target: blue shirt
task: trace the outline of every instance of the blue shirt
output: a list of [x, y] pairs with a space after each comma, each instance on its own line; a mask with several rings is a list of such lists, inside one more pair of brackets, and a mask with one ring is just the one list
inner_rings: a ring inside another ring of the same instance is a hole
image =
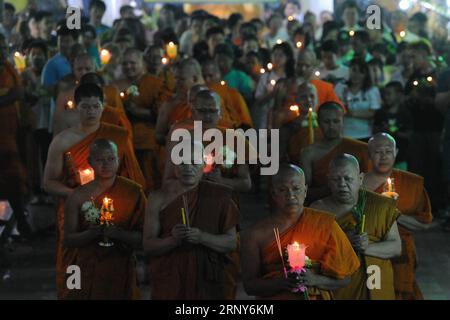
[[62, 79], [65, 76], [71, 73], [71, 66], [69, 62], [65, 57], [58, 53], [48, 61], [44, 67], [41, 78], [41, 83], [46, 87], [50, 87], [56, 85], [58, 81]]

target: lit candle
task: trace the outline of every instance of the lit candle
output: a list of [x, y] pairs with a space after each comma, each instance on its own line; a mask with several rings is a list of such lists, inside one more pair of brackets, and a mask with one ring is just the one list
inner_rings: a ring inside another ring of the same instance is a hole
[[309, 144], [313, 144], [314, 142], [314, 135], [313, 118], [313, 109], [311, 108], [309, 108], [308, 115], [308, 142]]
[[167, 57], [168, 55], [169, 59], [176, 59], [177, 55], [177, 45], [173, 42], [169, 42], [169, 44], [167, 44], [166, 49]]
[[317, 70], [315, 73], [316, 78], [317, 77], [320, 77], [320, 71]]
[[349, 32], [349, 36], [352, 37], [355, 35], [355, 31], [354, 30], [350, 30]]
[[419, 86], [417, 85], [419, 84], [417, 80], [415, 80], [414, 82], [413, 80], [413, 85], [415, 86]]
[[81, 185], [84, 185], [88, 183], [93, 180], [94, 180], [95, 176], [94, 170], [92, 168], [88, 168], [86, 169], [77, 171], [79, 172], [80, 182]]
[[298, 41], [296, 44], [297, 49], [298, 48], [301, 48], [302, 46], [303, 45], [301, 41]]
[[101, 63], [104, 67], [109, 62], [112, 56], [109, 50], [105, 49], [102, 49], [100, 55]]
[[427, 79], [428, 82], [432, 82], [433, 80], [434, 79], [430, 76], [428, 76]]
[[123, 100], [125, 98], [125, 94], [122, 90], [122, 92], [120, 92], [120, 96]]
[[261, 68], [260, 71], [261, 74], [264, 74], [265, 73], [265, 69], [263, 68]]
[[392, 192], [393, 190], [392, 186], [392, 182], [391, 178], [389, 178], [387, 179], [388, 187], [388, 192]]
[[26, 67], [26, 60], [24, 56], [19, 52], [15, 52], [14, 54], [14, 58], [15, 66], [18, 71], [20, 73], [24, 71]]
[[279, 39], [275, 42], [278, 44], [282, 44], [284, 42], [280, 39]]
[[399, 34], [401, 38], [404, 38], [406, 35], [406, 33], [403, 29], [402, 32], [401, 30]]
[[385, 192], [382, 193], [382, 195], [395, 199], [398, 199], [399, 195], [395, 190], [394, 183], [394, 179], [390, 178], [387, 178], [387, 182], [385, 185]]
[[289, 264], [292, 269], [300, 269], [304, 267], [305, 265], [305, 253], [306, 247], [304, 244], [300, 244], [300, 245], [296, 242], [293, 243], [295, 244], [291, 244], [287, 246]]
[[276, 85], [276, 80], [272, 79], [270, 82], [271, 85], [274, 86]]
[[164, 56], [161, 60], [162, 64], [166, 65], [167, 63], [168, 65], [168, 59], [165, 57]]
[[269, 63], [267, 64], [267, 68], [270, 72], [272, 70], [273, 66], [273, 64], [271, 63]]
[[66, 105], [66, 109], [69, 110], [71, 110], [75, 108], [75, 105], [73, 101], [72, 100], [68, 100], [70, 101], [67, 101]]
[[227, 83], [223, 80], [221, 80], [220, 84], [223, 86], [227, 85], [225, 84]]
[[300, 113], [299, 106], [297, 105], [292, 105], [289, 107], [290, 111], [295, 112], [297, 117], [301, 114]]
[[101, 224], [107, 224], [107, 225], [111, 224], [111, 223], [113, 219], [113, 212], [114, 210], [113, 205], [113, 201], [111, 198], [105, 197], [103, 199], [103, 204], [101, 212], [101, 219], [100, 217]]
[[294, 17], [292, 16], [288, 16], [288, 21], [293, 21], [294, 19]]

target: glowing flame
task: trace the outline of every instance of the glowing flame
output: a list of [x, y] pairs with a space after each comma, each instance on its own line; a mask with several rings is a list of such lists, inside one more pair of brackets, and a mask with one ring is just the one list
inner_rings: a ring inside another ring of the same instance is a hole
[[161, 61], [165, 66], [168, 62], [168, 59], [165, 57], [164, 56], [161, 60]]
[[125, 93], [124, 92], [120, 92], [120, 97], [123, 98], [125, 97]]
[[169, 44], [169, 47], [173, 47], [176, 45], [172, 42], [169, 42], [168, 46]]
[[292, 16], [288, 16], [288, 21], [293, 21], [294, 19], [294, 17]]
[[279, 39], [275, 42], [278, 44], [282, 44], [284, 42], [280, 39]]
[[402, 30], [403, 31], [400, 31], [399, 35], [401, 36], [399, 37], [403, 37], [402, 38], [406, 36], [406, 32]]
[[272, 63], [268, 63], [267, 65], [267, 69], [270, 71], [271, 69], [272, 71], [273, 65]]
[[110, 199], [106, 197], [103, 199], [103, 206], [106, 208], [108, 208], [110, 201]]
[[320, 71], [316, 71], [315, 74], [315, 76], [319, 77], [320, 75]]
[[69, 109], [73, 109], [74, 107], [74, 102], [70, 100], [67, 102], [67, 108]]
[[264, 74], [265, 73], [265, 69], [263, 68], [261, 68], [260, 71], [261, 74]]
[[349, 32], [349, 36], [352, 37], [355, 35], [355, 31], [354, 30], [350, 30]]
[[85, 175], [89, 175], [92, 174], [92, 170], [90, 169], [87, 169], [83, 170], [83, 172]]
[[430, 76], [428, 76], [427, 79], [428, 82], [432, 82], [433, 80], [434, 79]]
[[418, 82], [416, 79], [414, 82], [413, 80], [413, 85], [416, 86], [418, 86]]
[[112, 55], [111, 54], [107, 49], [102, 49], [100, 53], [101, 64], [106, 65], [110, 60]]
[[223, 86], [225, 86], [226, 82], [223, 80], [219, 83]]
[[16, 51], [14, 54], [15, 57], [20, 58], [22, 56], [21, 53]]
[[296, 44], [297, 49], [298, 48], [301, 48], [302, 46], [303, 45], [301, 41], [298, 41]]
[[274, 86], [276, 85], [276, 80], [273, 80], [273, 78], [270, 82], [271, 85]]

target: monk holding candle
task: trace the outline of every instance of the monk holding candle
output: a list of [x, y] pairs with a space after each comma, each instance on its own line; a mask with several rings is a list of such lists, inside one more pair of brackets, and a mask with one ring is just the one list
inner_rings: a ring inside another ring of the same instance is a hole
[[[232, 197], [232, 190], [224, 186], [202, 180], [204, 164], [191, 164], [194, 158], [191, 154], [188, 162], [176, 166], [176, 178], [164, 184], [162, 189], [150, 194], [147, 206], [144, 231], [144, 251], [150, 255], [151, 295], [153, 299], [225, 299], [225, 287], [224, 272], [226, 253], [230, 252], [236, 248], [236, 226], [238, 222], [238, 211]], [[191, 149], [201, 163], [203, 158], [203, 147], [201, 143], [197, 142], [191, 145]]]
[[[395, 300], [393, 271], [390, 259], [401, 255], [401, 241], [396, 221], [398, 215], [394, 200], [361, 188], [363, 176], [360, 172], [358, 161], [354, 156], [347, 154], [341, 154], [334, 158], [330, 164], [328, 177], [331, 195], [312, 204], [313, 208], [324, 210], [334, 213], [337, 221], [348, 237], [354, 249], [359, 255], [361, 259], [361, 265], [358, 271], [352, 275], [350, 285], [335, 292], [337, 298], [341, 300]], [[368, 280], [371, 265], [377, 267], [374, 275]], [[373, 283], [373, 287], [368, 286]]]
[[133, 148], [128, 142], [128, 135], [125, 129], [100, 122], [103, 106], [103, 93], [100, 87], [93, 84], [82, 84], [75, 91], [75, 100], [80, 112], [80, 126], [63, 131], [54, 138], [49, 149], [48, 158], [44, 172], [44, 187], [45, 191], [60, 198], [57, 214], [57, 263], [56, 268], [58, 297], [62, 298], [67, 294], [64, 279], [70, 257], [62, 246], [64, 219], [64, 201], [80, 183], [80, 174], [90, 168], [88, 161], [89, 148], [93, 141], [103, 138], [113, 141], [117, 145], [120, 163], [119, 174], [142, 185], [146, 184], [135, 156]]
[[[146, 199], [141, 186], [130, 180], [116, 174], [119, 168], [119, 156], [117, 146], [111, 141], [104, 139], [94, 141], [90, 149], [88, 161], [95, 173], [95, 179], [73, 191], [66, 201], [65, 209], [64, 244], [68, 253], [72, 260], [67, 262], [73, 265], [77, 265], [81, 271], [81, 289], [68, 290], [67, 299], [140, 299], [140, 293], [137, 286], [136, 269], [136, 260], [133, 250], [142, 247], [142, 236]], [[107, 196], [108, 200], [108, 209], [113, 209], [111, 224], [103, 227], [99, 224], [100, 210]], [[114, 244], [110, 247], [103, 247], [98, 244], [104, 235]]]
[[344, 112], [342, 106], [333, 102], [327, 102], [320, 106], [318, 112], [318, 123], [323, 135], [323, 139], [318, 140], [313, 144], [303, 149], [300, 155], [300, 163], [305, 172], [306, 182], [309, 187], [309, 193], [308, 198], [312, 201], [317, 200], [326, 196], [330, 193], [327, 181], [327, 177], [330, 161], [339, 154], [345, 153], [353, 155], [358, 159], [360, 167], [363, 172], [367, 172], [370, 160], [368, 154], [367, 144], [350, 138], [343, 137], [343, 122]]
[[415, 278], [416, 260], [416, 251], [412, 231], [426, 230], [429, 226], [433, 219], [429, 197], [424, 187], [424, 178], [415, 174], [397, 169], [393, 169], [397, 152], [395, 139], [387, 133], [378, 133], [369, 140], [369, 154], [371, 158], [373, 166], [372, 171], [366, 174], [364, 178], [364, 186], [369, 190], [383, 194], [388, 177], [392, 179], [395, 192], [398, 194], [397, 207], [400, 210], [401, 214], [397, 221], [399, 225], [399, 231], [402, 242], [402, 256], [392, 259], [394, 271], [394, 281], [397, 300], [412, 300], [423, 299], [422, 295]]
[[120, 89], [124, 100], [124, 106], [133, 128], [133, 140], [137, 158], [142, 169], [147, 183], [147, 190], [151, 190], [160, 186], [161, 179], [157, 164], [160, 150], [155, 138], [155, 128], [160, 106], [170, 95], [161, 79], [146, 73], [144, 65], [143, 55], [141, 51], [130, 48], [125, 51], [123, 55], [122, 64], [124, 78], [116, 82], [117, 87]]
[[[307, 190], [303, 171], [298, 166], [283, 164], [273, 179], [272, 195], [275, 203], [274, 214], [262, 220], [242, 235], [242, 265], [244, 286], [247, 293], [263, 298], [278, 299], [304, 299], [304, 294], [291, 292], [301, 283], [307, 287], [309, 299], [314, 300], [333, 298], [332, 290], [346, 286], [350, 282], [350, 277], [358, 268], [360, 263], [348, 239], [336, 222], [332, 214], [314, 209], [304, 207]], [[306, 245], [306, 254], [312, 261], [312, 266], [300, 275], [299, 281], [284, 276], [283, 265], [277, 243], [274, 236], [274, 229], [279, 231], [279, 243], [283, 254], [289, 244], [301, 244]]]

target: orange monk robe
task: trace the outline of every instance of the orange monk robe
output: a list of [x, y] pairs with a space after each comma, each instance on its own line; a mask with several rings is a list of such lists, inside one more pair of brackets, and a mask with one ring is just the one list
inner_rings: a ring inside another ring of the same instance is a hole
[[[408, 172], [396, 169], [393, 169], [391, 176], [394, 180], [396, 192], [400, 195], [397, 201], [397, 207], [402, 214], [413, 217], [422, 223], [428, 224], [432, 222], [432, 215], [431, 204], [427, 193], [424, 187], [424, 180], [421, 176]], [[415, 270], [417, 265], [416, 254], [416, 249], [413, 236], [406, 227], [399, 224], [399, 231], [402, 242], [402, 255], [391, 260], [393, 264], [394, 272], [394, 281], [397, 300], [422, 300], [423, 297], [415, 277]], [[374, 191], [380, 194], [384, 191], [382, 185]]]
[[173, 73], [169, 71], [165, 70], [163, 70], [158, 76], [163, 82], [165, 88], [170, 92], [174, 92], [176, 85], [176, 79]]
[[[309, 208], [305, 208], [298, 222], [280, 235], [281, 247], [285, 250], [288, 244], [292, 244], [296, 242], [307, 246], [305, 254], [312, 260], [313, 270], [317, 273], [329, 277], [339, 279], [343, 279], [352, 275], [360, 267], [360, 263], [347, 237], [335, 221], [334, 215], [314, 209]], [[265, 279], [284, 277], [282, 264], [277, 245], [275, 239], [262, 250], [262, 269], [261, 271]], [[315, 287], [308, 287], [308, 293], [311, 300], [328, 300], [333, 299], [333, 295], [331, 291], [319, 289]], [[269, 299], [284, 300], [301, 300], [305, 298], [302, 293], [294, 293], [286, 291], [271, 297]]]
[[[112, 125], [101, 123], [99, 129], [95, 132], [89, 135], [66, 151], [71, 153], [76, 170], [83, 170], [89, 168], [88, 159], [90, 147], [95, 140], [102, 139], [107, 139], [112, 141], [117, 145], [120, 162], [118, 174], [134, 181], [142, 186], [145, 186], [145, 180], [134, 153], [132, 146], [129, 142], [128, 135], [125, 129]], [[62, 244], [64, 223], [64, 201], [60, 198], [57, 214], [57, 246], [56, 263], [57, 285], [58, 298], [64, 298], [67, 293], [65, 280], [66, 270], [72, 258]], [[67, 163], [64, 163], [63, 172], [63, 181], [66, 182], [70, 177], [69, 167]]]
[[115, 125], [123, 128], [126, 129], [131, 139], [132, 130], [132, 126], [125, 113], [122, 112], [118, 109], [105, 104], [101, 119], [101, 122], [105, 122], [106, 123]]
[[105, 100], [105, 104], [106, 104], [121, 111], [121, 112], [125, 113], [125, 109], [124, 108], [122, 99], [120, 96], [120, 92], [118, 88], [116, 86], [112, 85], [105, 85], [104, 87], [103, 85], [103, 89]]
[[309, 82], [314, 85], [316, 89], [318, 99], [318, 103], [316, 109], [317, 112], [319, 106], [324, 103], [327, 102], [332, 101], [337, 103], [342, 106], [344, 106], [342, 102], [338, 97], [335, 92], [332, 84], [319, 79], [313, 79]]
[[[392, 264], [390, 259], [383, 259], [362, 255], [361, 265], [358, 271], [352, 275], [351, 282], [347, 287], [335, 291], [336, 298], [340, 300], [395, 300], [394, 283], [394, 278]], [[383, 241], [394, 223], [398, 217], [399, 213], [395, 204], [395, 200], [382, 196], [367, 190], [365, 208], [364, 212], [366, 216], [365, 221], [365, 227], [364, 231], [367, 232], [369, 239], [369, 244]], [[380, 267], [380, 289], [374, 288], [369, 290], [367, 286], [367, 267], [372, 265]], [[352, 213], [348, 213], [337, 220], [343, 231], [347, 233], [354, 231], [358, 223]]]
[[[109, 248], [99, 246], [97, 240], [81, 248], [67, 248], [68, 255], [74, 259], [69, 264], [79, 266], [81, 271], [81, 290], [69, 290], [67, 298], [81, 300], [88, 299], [92, 300], [105, 299], [109, 300], [114, 299], [141, 299], [140, 292], [137, 284], [136, 267], [136, 260], [133, 248], [128, 245], [114, 240], [114, 245]], [[142, 233], [146, 200], [145, 195], [140, 185], [128, 179], [118, 176], [112, 187], [93, 200], [97, 208], [101, 208], [104, 196], [112, 199], [114, 208], [113, 217], [114, 225], [126, 231], [136, 231]], [[80, 232], [87, 230], [90, 224], [84, 218], [84, 214], [80, 212]], [[71, 275], [67, 273], [66, 278]]]
[[330, 162], [338, 155], [344, 153], [350, 154], [356, 157], [358, 160], [361, 172], [367, 172], [369, 168], [370, 163], [370, 159], [368, 153], [368, 147], [367, 143], [352, 139], [343, 137], [340, 143], [329, 152], [325, 156], [320, 159], [313, 162], [312, 171], [312, 187], [321, 187], [327, 185], [327, 178], [329, 166]]
[[[19, 104], [17, 102], [7, 106], [0, 106], [0, 137], [1, 141], [0, 146], [0, 196], [10, 197], [8, 195], [15, 196], [26, 191], [26, 176], [25, 169], [19, 154], [17, 142], [17, 134], [19, 118], [18, 109]], [[9, 62], [5, 62], [0, 68], [0, 96], [5, 96], [11, 89], [15, 88], [20, 89], [22, 85], [20, 77], [14, 68]]]
[[[187, 299], [191, 300], [210, 299], [224, 299], [224, 269], [226, 256], [206, 247], [201, 245], [184, 244], [163, 255], [150, 259], [150, 275], [153, 280], [151, 284], [151, 299]], [[198, 186], [184, 194], [187, 198], [190, 226], [212, 234], [223, 234], [237, 225], [239, 221], [238, 211], [232, 198], [232, 191], [228, 188], [211, 182], [201, 181]], [[182, 194], [160, 211], [160, 239], [170, 237], [173, 226], [182, 223], [181, 210], [183, 206]]]
[[[130, 118], [133, 129], [133, 142], [137, 158], [145, 176], [147, 187], [146, 191], [158, 188], [160, 184], [160, 180], [157, 163], [158, 163], [158, 156], [160, 152], [160, 148], [156, 141], [155, 132], [155, 125], [154, 121], [137, 119]], [[163, 82], [159, 78], [146, 73], [139, 79], [137, 83], [139, 94], [137, 97], [128, 97], [135, 102], [137, 107], [151, 110], [156, 117], [158, 110], [161, 104], [169, 98], [170, 94], [164, 86]]]

